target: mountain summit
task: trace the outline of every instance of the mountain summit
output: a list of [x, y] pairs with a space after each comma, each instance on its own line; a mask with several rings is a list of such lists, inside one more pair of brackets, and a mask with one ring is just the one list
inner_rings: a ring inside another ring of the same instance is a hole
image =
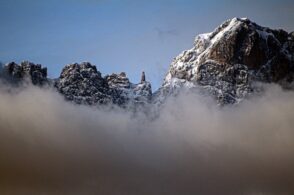
[[181, 54], [174, 59], [165, 78], [162, 86], [156, 93], [156, 97], [161, 100], [165, 97], [178, 92], [179, 88], [199, 88], [213, 95], [220, 104], [235, 103], [239, 102], [249, 94], [255, 91], [252, 84], [256, 81], [269, 83], [274, 82], [286, 86], [293, 81], [294, 63], [294, 33], [288, 33], [283, 30], [274, 30], [260, 26], [246, 18], [234, 18], [224, 22], [212, 32], [198, 35], [195, 39], [193, 48], [182, 52]]
[[4, 66], [5, 77], [12, 77], [8, 80], [18, 81], [29, 77], [33, 84], [40, 85], [44, 83], [50, 83], [68, 100], [80, 104], [95, 105], [99, 104], [136, 105], [145, 105], [151, 103], [160, 103], [164, 102], [166, 98], [172, 95], [177, 95], [182, 89], [195, 90], [198, 92], [211, 95], [220, 105], [237, 103], [257, 91], [261, 91], [253, 84], [257, 82], [270, 83], [276, 83], [286, 88], [293, 89], [294, 69], [294, 32], [290, 33], [283, 30], [275, 30], [265, 27], [260, 26], [246, 18], [234, 18], [224, 22], [212, 32], [198, 35], [195, 39], [193, 48], [184, 51], [178, 56], [172, 62], [162, 85], [156, 92], [152, 94], [150, 83], [146, 81], [145, 74], [146, 73], [142, 72], [140, 83], [136, 84], [131, 83], [124, 72], [117, 74], [113, 74], [102, 77], [100, 73], [95, 66], [87, 62], [79, 64], [70, 64], [64, 67], [59, 78], [53, 80], [47, 79], [47, 69], [38, 64], [37, 65], [29, 62], [24, 62], [19, 65], [13, 62]]

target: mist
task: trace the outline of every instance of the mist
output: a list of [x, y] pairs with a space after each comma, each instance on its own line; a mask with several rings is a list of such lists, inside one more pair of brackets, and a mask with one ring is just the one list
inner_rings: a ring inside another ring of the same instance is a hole
[[156, 118], [148, 116], [143, 112], [134, 113], [117, 107], [109, 107], [97, 108], [73, 104], [64, 100], [64, 98], [52, 89], [28, 86], [24, 89], [9, 89], [0, 83], [0, 194], [94, 194], [117, 195], [160, 195], [165, 194], [174, 195], [262, 195], [283, 195], [294, 194], [294, 92], [286, 91], [275, 85], [264, 85], [265, 92], [235, 105], [221, 107], [217, 106], [212, 99], [200, 95], [183, 93], [177, 97], [171, 97], [161, 108]]

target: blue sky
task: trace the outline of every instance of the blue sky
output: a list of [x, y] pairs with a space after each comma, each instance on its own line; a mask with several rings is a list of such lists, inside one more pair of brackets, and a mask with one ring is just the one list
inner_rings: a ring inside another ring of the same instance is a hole
[[58, 77], [63, 66], [69, 63], [87, 61], [96, 65], [103, 75], [118, 72], [125, 71], [133, 83], [139, 82], [142, 69], [146, 72], [147, 80], [151, 81], [154, 89], [159, 87], [172, 59], [182, 51], [192, 47], [194, 38], [197, 34], [211, 31], [225, 20], [234, 17], [247, 17], [261, 25], [276, 28], [282, 28], [288, 31], [294, 31], [294, 1], [288, 0], [239, 0], [205, 0], [201, 1], [193, 0], [0, 0], [0, 61], [4, 62], [28, 60], [48, 66], [50, 77]]

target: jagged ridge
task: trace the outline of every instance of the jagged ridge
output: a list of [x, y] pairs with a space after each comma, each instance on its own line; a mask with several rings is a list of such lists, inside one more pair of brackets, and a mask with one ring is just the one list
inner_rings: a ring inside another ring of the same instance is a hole
[[92, 65], [88, 62], [86, 62], [79, 64], [70, 64], [64, 67], [58, 80], [56, 80], [55, 85], [59, 92], [65, 96], [67, 100], [75, 101], [75, 103], [82, 104], [94, 105], [99, 104], [107, 104], [112, 103], [120, 105], [125, 105], [131, 103], [136, 103], [134, 104], [143, 103], [148, 103], [152, 96], [151, 85], [149, 82], [144, 81], [138, 84], [134, 84], [130, 82], [125, 73], [106, 75], [104, 78], [98, 70], [97, 72], [96, 66]]
[[103, 77], [93, 64], [86, 62], [79, 64], [69, 64], [64, 67], [59, 78], [54, 80], [47, 79], [47, 69], [38, 64], [34, 64], [30, 62], [23, 62], [19, 65], [13, 62], [4, 66], [4, 77], [17, 82], [27, 78], [35, 85], [43, 85], [46, 83], [53, 83], [53, 85], [67, 100], [72, 101], [78, 104], [97, 105], [106, 104], [115, 104], [123, 106], [130, 104], [143, 105], [150, 103], [163, 103], [165, 99], [171, 95], [176, 95], [183, 89], [191, 90], [195, 89], [199, 92], [206, 94], [211, 94], [216, 99], [219, 104], [237, 103], [241, 101], [256, 90], [253, 83], [257, 81], [269, 83], [274, 82], [291, 89], [294, 76], [294, 33], [288, 33], [282, 30], [274, 30], [260, 26], [246, 18], [234, 18], [224, 22], [212, 32], [196, 36], [193, 48], [183, 52], [174, 59], [161, 87], [152, 95], [151, 84], [145, 80], [145, 75], [143, 71], [141, 82], [137, 85], [130, 82], [125, 73], [107, 75]]

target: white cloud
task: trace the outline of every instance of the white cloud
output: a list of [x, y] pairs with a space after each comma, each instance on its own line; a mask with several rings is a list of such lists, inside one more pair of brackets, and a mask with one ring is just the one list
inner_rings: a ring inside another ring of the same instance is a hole
[[118, 108], [110, 109], [98, 109], [75, 105], [64, 101], [62, 97], [54, 91], [32, 87], [22, 91], [12, 91], [8, 92], [2, 84], [0, 96], [0, 194], [10, 193], [15, 194], [132, 194], [201, 194], [205, 195], [214, 194], [238, 195], [259, 193], [268, 194], [293, 194], [294, 171], [292, 167], [294, 159], [294, 133], [293, 129], [294, 123], [294, 92], [284, 91], [275, 85], [269, 85], [265, 95], [253, 98], [238, 106], [231, 106], [220, 108], [214, 105], [211, 100], [196, 95], [186, 94], [169, 100], [156, 119], [151, 120], [142, 113], [129, 113]]

